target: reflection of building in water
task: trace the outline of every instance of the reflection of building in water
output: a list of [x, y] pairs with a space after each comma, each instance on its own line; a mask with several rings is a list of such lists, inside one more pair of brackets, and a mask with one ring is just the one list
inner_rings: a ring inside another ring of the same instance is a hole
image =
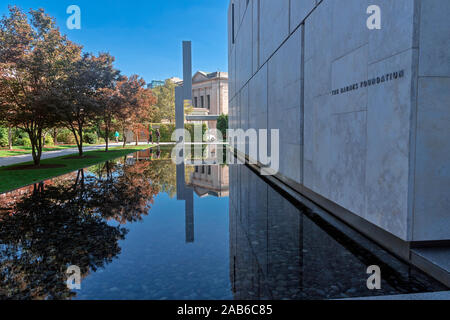
[[[239, 300], [274, 299], [327, 299], [427, 291], [436, 283], [411, 269], [409, 265], [403, 263], [372, 245], [363, 247], [364, 240], [351, 238], [316, 216], [289, 201], [245, 166], [241, 165], [230, 165], [230, 276], [234, 297]], [[383, 271], [382, 290], [369, 291], [366, 285], [367, 277], [366, 270], [369, 265], [379, 265]]]
[[[161, 149], [162, 148], [158, 147], [156, 148], [152, 148], [145, 150], [139, 151], [128, 156], [126, 162], [127, 165], [132, 165], [139, 161], [158, 160], [162, 159], [162, 154]], [[166, 153], [164, 157], [165, 161], [169, 159], [168, 153]]]
[[[229, 170], [227, 166], [219, 164], [223, 162], [223, 156], [225, 152], [223, 145], [213, 144], [209, 144], [207, 145], [194, 145], [192, 150], [193, 160], [192, 164], [194, 169], [190, 177], [188, 185], [192, 187], [199, 197], [207, 196], [209, 195], [219, 197], [227, 197], [229, 194]], [[202, 160], [197, 160], [200, 154]]]
[[227, 166], [221, 165], [198, 165], [194, 167], [194, 171], [191, 175], [189, 184], [188, 185], [192, 187], [199, 197], [202, 197], [210, 195], [218, 197], [227, 197], [229, 194], [229, 171]]

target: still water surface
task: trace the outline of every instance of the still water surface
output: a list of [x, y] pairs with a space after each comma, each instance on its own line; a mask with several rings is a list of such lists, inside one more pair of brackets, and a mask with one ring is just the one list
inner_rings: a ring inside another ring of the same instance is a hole
[[[0, 299], [326, 299], [445, 290], [442, 286], [416, 269], [406, 265], [373, 244], [363, 246], [360, 241], [341, 232], [315, 215], [311, 210], [285, 197], [244, 165], [215, 165], [208, 158], [208, 165], [174, 165], [170, 159], [170, 150], [154, 148], [14, 191], [0, 196]], [[382, 290], [368, 291], [366, 268], [374, 263], [382, 268]], [[73, 264], [80, 267], [82, 273], [81, 290], [69, 290], [66, 285], [66, 269]]]

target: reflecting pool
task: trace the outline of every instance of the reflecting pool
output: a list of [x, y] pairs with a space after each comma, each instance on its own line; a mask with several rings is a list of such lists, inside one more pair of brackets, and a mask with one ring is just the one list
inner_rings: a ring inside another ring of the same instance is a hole
[[[398, 260], [373, 244], [365, 245], [321, 219], [306, 207], [286, 197], [244, 165], [233, 164], [229, 166], [217, 164], [218, 147], [207, 146], [207, 155], [188, 164], [176, 165], [170, 160], [171, 148], [153, 148], [4, 194], [0, 195], [0, 299], [325, 299], [446, 290], [443, 286], [416, 269]], [[366, 268], [371, 265], [379, 265], [382, 271], [382, 290], [368, 290]], [[69, 289], [66, 283], [68, 266], [79, 266], [81, 273], [81, 290]]]

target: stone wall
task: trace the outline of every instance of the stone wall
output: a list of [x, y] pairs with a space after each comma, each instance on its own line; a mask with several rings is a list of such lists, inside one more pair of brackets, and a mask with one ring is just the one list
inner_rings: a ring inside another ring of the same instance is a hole
[[[292, 184], [304, 187], [333, 202], [371, 223], [405, 241], [450, 240], [450, 52], [450, 2], [445, 0], [231, 0], [229, 8], [229, 100], [230, 128], [280, 129], [280, 175]], [[382, 30], [369, 30], [366, 26], [368, 6], [376, 4], [382, 9]], [[234, 29], [232, 24], [234, 8]]]

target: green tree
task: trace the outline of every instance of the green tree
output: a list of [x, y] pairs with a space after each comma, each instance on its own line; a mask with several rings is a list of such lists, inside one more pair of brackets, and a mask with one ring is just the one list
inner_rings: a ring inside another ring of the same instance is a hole
[[226, 137], [228, 126], [228, 115], [221, 114], [223, 115], [220, 115], [217, 121], [217, 129], [222, 132], [224, 139], [226, 139]]
[[176, 84], [170, 80], [166, 80], [164, 85], [157, 87], [152, 90], [157, 100], [155, 107], [155, 111], [150, 119], [152, 123], [159, 123], [163, 120], [167, 120], [171, 122], [171, 123], [175, 122], [175, 90]]
[[67, 74], [69, 75], [58, 90], [61, 95], [61, 101], [63, 101], [59, 114], [61, 121], [61, 125], [65, 126], [72, 132], [79, 150], [79, 157], [83, 156], [84, 129], [93, 122], [98, 112], [98, 108], [96, 96], [101, 88], [112, 88], [119, 75], [119, 71], [114, 69], [113, 64], [114, 58], [108, 54], [101, 54], [97, 57], [91, 54], [84, 54], [82, 57], [67, 65]]
[[[117, 111], [116, 116], [117, 122], [123, 134], [124, 139], [123, 143], [123, 147], [125, 147], [127, 142], [126, 137], [126, 130], [132, 130], [139, 131], [148, 129], [147, 123], [151, 117], [156, 100], [151, 90], [145, 88], [145, 80], [136, 75], [132, 75], [130, 78], [124, 77], [117, 84], [118, 89], [121, 101], [121, 106]], [[138, 136], [136, 133], [136, 144], [138, 144]]]
[[43, 9], [29, 11], [30, 18], [16, 6], [9, 6], [9, 16], [3, 16], [0, 20], [0, 118], [11, 126], [24, 130], [28, 135], [31, 142], [34, 164], [39, 167], [46, 131], [52, 128], [57, 121], [58, 109], [60, 102], [56, 91], [60, 86], [59, 82], [63, 81], [67, 76], [64, 72], [67, 61], [72, 61], [79, 53], [79, 47], [74, 44], [61, 34], [56, 26], [54, 19], [46, 14]]

